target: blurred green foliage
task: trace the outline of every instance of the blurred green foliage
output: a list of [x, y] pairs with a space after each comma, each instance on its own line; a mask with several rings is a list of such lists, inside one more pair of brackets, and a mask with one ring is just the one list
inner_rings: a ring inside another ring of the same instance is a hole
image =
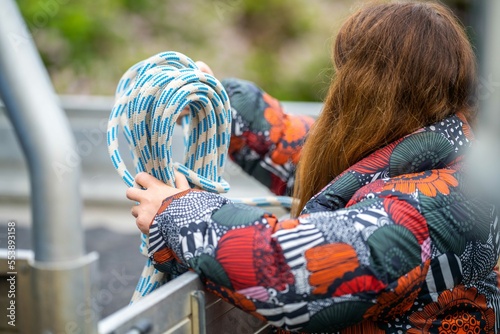
[[195, 60], [203, 60], [211, 66], [219, 78], [234, 76], [255, 81], [278, 98], [293, 100], [320, 100], [330, 79], [325, 71], [330, 67], [329, 42], [333, 26], [329, 15], [324, 15], [325, 9], [331, 7], [343, 14], [347, 9], [346, 4], [331, 6], [327, 0], [195, 0], [182, 2], [173, 0], [158, 1], [112, 0], [98, 2], [89, 0], [19, 0], [18, 4], [51, 76], [58, 94], [88, 94], [111, 95], [120, 77], [127, 68], [139, 61], [162, 51], [173, 50], [184, 53]]
[[[137, 62], [162, 51], [172, 50], [181, 52], [195, 60], [203, 60], [211, 66], [217, 77], [235, 76], [255, 81], [272, 95], [285, 100], [322, 100], [332, 76], [330, 50], [335, 30], [355, 3], [364, 1], [335, 0], [191, 0], [187, 1], [167, 0], [162, 1], [112, 0], [101, 1], [85, 0], [19, 0], [18, 4], [48, 69], [58, 93], [63, 94], [84, 94], [113, 95], [116, 84], [126, 69]], [[462, 10], [467, 0], [460, 0]]]
[[96, 10], [94, 1], [82, 0], [64, 4], [67, 1], [59, 1], [21, 0], [19, 4], [24, 17], [42, 53], [43, 58], [46, 64], [50, 69], [73, 65], [82, 70], [91, 65], [94, 57], [104, 56], [107, 50], [106, 45], [119, 36], [112, 33], [109, 27], [116, 15], [116, 11], [121, 7], [119, 1], [106, 1]]

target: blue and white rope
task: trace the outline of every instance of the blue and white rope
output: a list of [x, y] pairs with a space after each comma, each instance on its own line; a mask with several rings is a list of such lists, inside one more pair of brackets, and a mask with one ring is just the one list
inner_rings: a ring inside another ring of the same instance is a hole
[[252, 206], [263, 207], [281, 207], [290, 209], [294, 201], [292, 197], [284, 196], [270, 196], [268, 197], [241, 198], [233, 199], [232, 200], [233, 203], [239, 203], [248, 205]]
[[[128, 142], [136, 172], [145, 171], [172, 186], [175, 186], [174, 168], [184, 175], [191, 184], [208, 191], [221, 193], [229, 191], [229, 185], [222, 179], [222, 175], [230, 140], [231, 114], [228, 96], [220, 82], [211, 75], [200, 71], [194, 62], [183, 54], [172, 52], [165, 52], [154, 56], [131, 67], [122, 77], [117, 87], [114, 106], [109, 119], [107, 137], [109, 153], [114, 166], [128, 187], [136, 186], [134, 178], [125, 165], [119, 151], [118, 133], [121, 129]], [[178, 116], [187, 107], [190, 111], [190, 122], [185, 127], [185, 155], [184, 164], [174, 163], [172, 159], [171, 140]], [[148, 259], [131, 302], [143, 297], [161, 285], [164, 280], [162, 273], [156, 270]], [[141, 252], [147, 256], [148, 237], [142, 235]]]

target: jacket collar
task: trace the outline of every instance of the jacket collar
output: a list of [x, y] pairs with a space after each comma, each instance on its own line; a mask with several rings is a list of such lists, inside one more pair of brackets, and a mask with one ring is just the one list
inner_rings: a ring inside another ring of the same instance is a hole
[[308, 213], [329, 210], [336, 210], [344, 207], [355, 193], [360, 189], [380, 179], [444, 168], [456, 168], [461, 165], [462, 158], [474, 139], [471, 129], [465, 118], [460, 114], [456, 114], [436, 123], [418, 130], [376, 151], [352, 166], [337, 177], [307, 203], [302, 213]]

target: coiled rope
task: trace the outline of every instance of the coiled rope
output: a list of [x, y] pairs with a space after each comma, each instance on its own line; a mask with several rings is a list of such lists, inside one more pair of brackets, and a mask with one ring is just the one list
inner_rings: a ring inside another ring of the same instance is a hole
[[[115, 96], [115, 104], [111, 112], [108, 124], [107, 137], [108, 149], [113, 165], [128, 187], [137, 187], [120, 154], [118, 139], [120, 129], [127, 140], [136, 172], [147, 172], [171, 186], [175, 186], [174, 169], [182, 173], [192, 185], [213, 192], [224, 193], [229, 190], [229, 184], [222, 179], [223, 172], [230, 140], [231, 114], [228, 96], [220, 82], [209, 74], [200, 71], [195, 63], [185, 55], [175, 52], [164, 52], [138, 63], [130, 68], [122, 77], [118, 84]], [[149, 256], [132, 298], [131, 303], [152, 292], [165, 281], [164, 275], [155, 269]], [[184, 117], [182, 121], [184, 136], [184, 163], [180, 164], [172, 161], [171, 141], [177, 118], [187, 106], [190, 111], [190, 117]], [[276, 206], [290, 208], [292, 204], [292, 198], [284, 196], [234, 199], [233, 202], [256, 206]], [[143, 255], [148, 256], [148, 237], [143, 234], [140, 249]]]
[[[194, 62], [184, 55], [176, 52], [164, 52], [138, 63], [130, 68], [122, 77], [117, 87], [115, 101], [108, 124], [107, 138], [110, 157], [114, 166], [128, 187], [136, 186], [134, 178], [125, 165], [119, 151], [118, 134], [120, 127], [128, 142], [136, 172], [147, 172], [171, 186], [175, 186], [174, 168], [184, 175], [191, 184], [208, 191], [221, 193], [229, 191], [229, 185], [222, 179], [222, 175], [230, 139], [231, 113], [228, 96], [220, 82], [209, 74], [200, 71]], [[132, 303], [159, 287], [164, 281], [164, 275], [155, 269], [149, 257], [132, 298]], [[189, 125], [183, 119], [184, 127], [185, 155], [183, 164], [172, 162], [171, 140], [178, 116], [187, 106], [190, 110]], [[148, 241], [147, 236], [142, 235], [141, 252], [147, 256]]]

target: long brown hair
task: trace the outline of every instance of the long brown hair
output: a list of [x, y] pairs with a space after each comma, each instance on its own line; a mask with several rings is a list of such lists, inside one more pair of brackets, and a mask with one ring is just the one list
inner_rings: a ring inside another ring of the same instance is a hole
[[340, 30], [333, 47], [333, 61], [336, 72], [331, 84], [321, 113], [308, 136], [300, 157], [293, 196], [299, 200], [292, 212], [296, 217], [310, 198], [346, 169], [369, 154], [393, 141], [422, 127], [441, 120], [454, 113], [460, 112], [470, 120], [474, 117], [475, 109], [471, 99], [476, 83], [476, 66], [474, 53], [462, 26], [450, 10], [441, 4], [431, 2], [402, 1], [389, 3], [374, 3], [364, 6], [346, 20]]

